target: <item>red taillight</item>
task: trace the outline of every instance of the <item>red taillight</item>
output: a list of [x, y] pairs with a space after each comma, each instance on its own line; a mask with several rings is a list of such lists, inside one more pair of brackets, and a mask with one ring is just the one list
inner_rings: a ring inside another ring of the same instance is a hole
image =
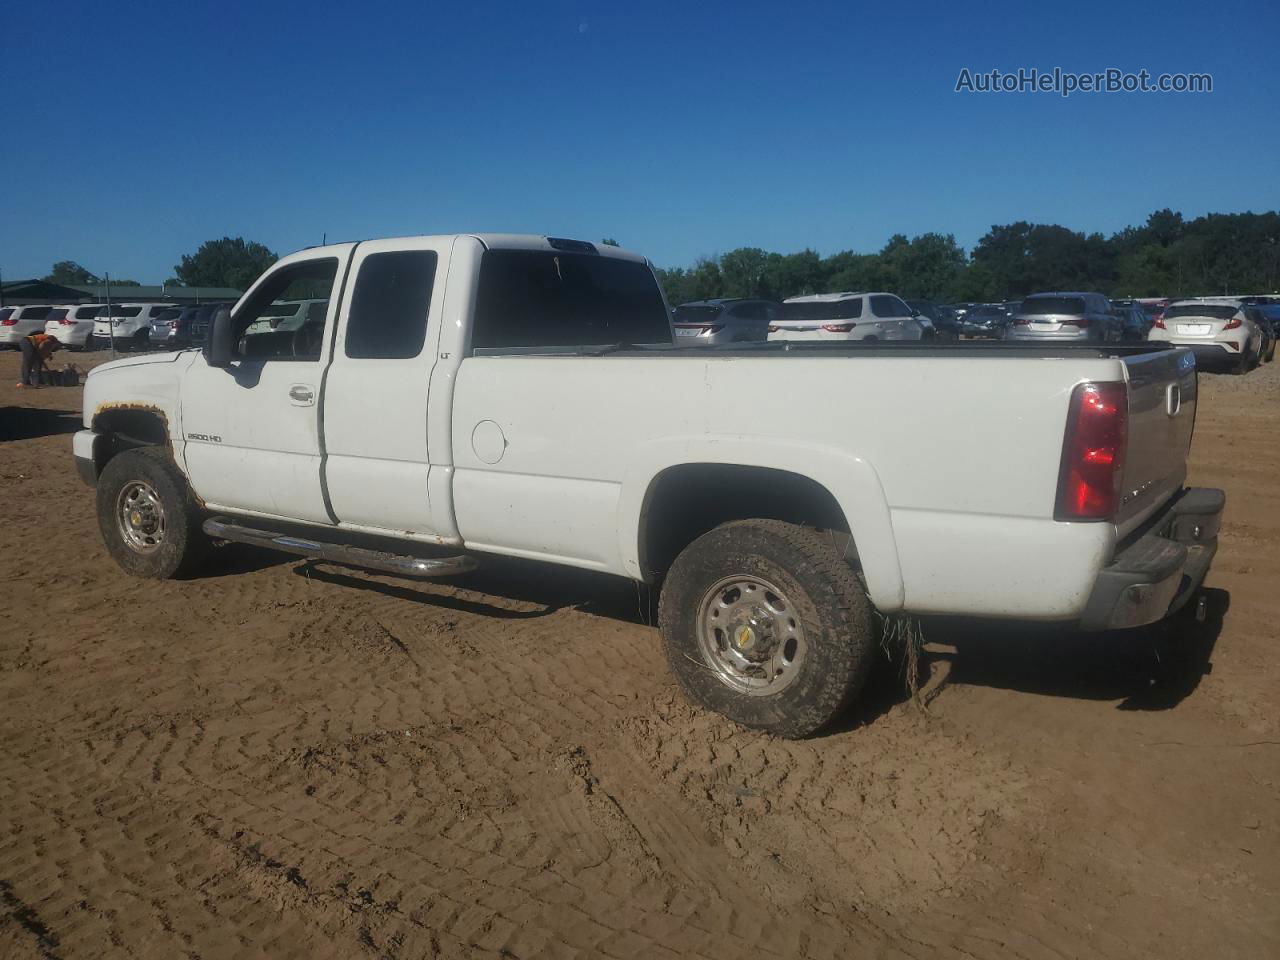
[[835, 333], [846, 333], [852, 331], [855, 327], [857, 323], [851, 322], [845, 323], [834, 323], [822, 324], [821, 327], [824, 331]]
[[1241, 327], [1242, 323], [1241, 319], [1237, 316], [1234, 316], [1225, 324], [1224, 329], [1235, 329]]
[[72, 318], [65, 316], [58, 321], [61, 325], [66, 326], [71, 326], [77, 322]]
[[10, 317], [0, 321], [0, 325], [7, 326], [15, 326], [18, 321], [15, 317]]
[[1079, 328], [1087, 328], [1090, 323], [1090, 317], [1082, 315], [1073, 319], [1071, 322]]
[[1154, 327], [1160, 329], [1167, 329], [1163, 319], [1161, 316], [1155, 316], [1154, 319]]
[[1025, 318], [1013, 318], [1013, 325], [1024, 326], [1028, 326], [1031, 322]]
[[1125, 383], [1084, 383], [1077, 386], [1071, 395], [1055, 511], [1055, 521], [1110, 520], [1119, 506], [1121, 479], [1127, 436], [1127, 393]]

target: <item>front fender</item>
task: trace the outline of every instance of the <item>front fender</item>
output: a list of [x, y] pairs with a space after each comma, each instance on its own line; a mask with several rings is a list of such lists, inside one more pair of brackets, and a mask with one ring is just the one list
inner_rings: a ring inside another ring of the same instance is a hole
[[650, 492], [660, 473], [673, 467], [695, 464], [732, 465], [750, 467], [764, 466], [801, 475], [825, 487], [843, 512], [859, 556], [870, 598], [883, 613], [903, 609], [905, 593], [889, 507], [877, 472], [869, 461], [851, 454], [819, 445], [782, 439], [707, 436], [700, 434], [660, 438], [637, 446], [624, 475], [618, 509], [619, 548], [624, 568], [633, 579], [644, 579], [640, 561], [640, 533]]

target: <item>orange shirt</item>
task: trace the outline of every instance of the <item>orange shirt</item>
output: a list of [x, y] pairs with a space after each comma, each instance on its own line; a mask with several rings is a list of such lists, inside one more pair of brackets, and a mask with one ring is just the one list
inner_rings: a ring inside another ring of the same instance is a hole
[[40, 356], [42, 361], [48, 361], [55, 350], [59, 349], [61, 345], [55, 338], [43, 333], [35, 333], [26, 338], [32, 342]]

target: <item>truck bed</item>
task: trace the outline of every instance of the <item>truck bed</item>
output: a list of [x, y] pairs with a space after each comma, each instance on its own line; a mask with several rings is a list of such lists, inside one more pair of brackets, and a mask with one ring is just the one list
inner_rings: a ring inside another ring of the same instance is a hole
[[670, 345], [632, 346], [616, 349], [606, 345], [575, 347], [478, 348], [473, 351], [475, 356], [573, 356], [650, 357], [707, 359], [713, 357], [759, 357], [763, 355], [798, 356], [901, 357], [919, 358], [928, 357], [966, 358], [1006, 356], [1064, 359], [1127, 357], [1173, 349], [1173, 345], [1150, 342], [1127, 344], [1065, 344], [1028, 342], [972, 340], [940, 344], [932, 342], [874, 341], [823, 342], [814, 341], [745, 343], [731, 346], [680, 346]]

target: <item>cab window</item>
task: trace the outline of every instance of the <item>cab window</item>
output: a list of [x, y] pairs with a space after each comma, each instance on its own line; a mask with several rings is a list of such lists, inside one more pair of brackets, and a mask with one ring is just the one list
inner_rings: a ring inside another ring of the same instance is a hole
[[249, 360], [314, 361], [320, 359], [327, 310], [306, 310], [304, 322], [287, 324], [282, 318], [302, 316], [303, 302], [321, 302], [327, 307], [337, 275], [338, 262], [337, 258], [324, 258], [291, 264], [278, 270], [266, 279], [249, 300], [236, 314], [234, 320], [239, 358]]

